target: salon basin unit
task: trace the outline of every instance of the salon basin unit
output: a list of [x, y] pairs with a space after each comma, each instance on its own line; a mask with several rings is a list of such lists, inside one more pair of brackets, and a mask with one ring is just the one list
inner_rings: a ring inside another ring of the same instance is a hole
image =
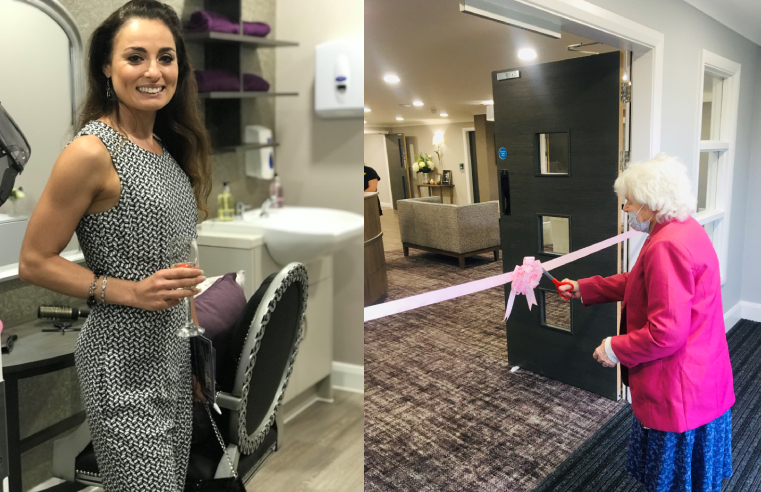
[[333, 255], [354, 240], [363, 235], [364, 219], [361, 215], [339, 210], [307, 207], [285, 207], [268, 210], [264, 216], [259, 209], [249, 211], [231, 221], [208, 220], [198, 225], [198, 240], [200, 263], [206, 277], [210, 277], [240, 270], [246, 271], [245, 294], [249, 298], [267, 276], [280, 270], [282, 266], [295, 261], [307, 265], [309, 285], [305, 336], [301, 343], [284, 401], [294, 407], [300, 406], [315, 397], [332, 398], [330, 378], [333, 356]]

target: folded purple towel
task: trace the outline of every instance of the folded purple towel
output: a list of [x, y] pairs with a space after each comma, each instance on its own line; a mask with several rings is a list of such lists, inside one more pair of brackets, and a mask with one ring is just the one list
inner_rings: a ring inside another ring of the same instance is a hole
[[243, 74], [243, 83], [245, 91], [266, 91], [270, 88], [270, 84], [265, 80], [261, 77], [254, 74]]
[[239, 33], [239, 28], [238, 24], [231, 21], [226, 17], [217, 13], [204, 10], [200, 10], [191, 14], [190, 20], [185, 28], [185, 32], [191, 33], [212, 32], [232, 33], [235, 34]]
[[240, 85], [238, 75], [232, 72], [221, 70], [196, 70], [195, 73], [199, 93], [217, 91], [240, 91]]
[[271, 32], [271, 28], [268, 24], [261, 22], [249, 22], [243, 21], [243, 27], [244, 35], [264, 37]]
[[[192, 13], [188, 23], [185, 27], [185, 32], [190, 33], [216, 32], [238, 34], [239, 32], [239, 25], [226, 17], [218, 13], [205, 10], [202, 10]], [[264, 37], [272, 30], [268, 24], [260, 22], [247, 22], [243, 21], [243, 30], [245, 35]]]

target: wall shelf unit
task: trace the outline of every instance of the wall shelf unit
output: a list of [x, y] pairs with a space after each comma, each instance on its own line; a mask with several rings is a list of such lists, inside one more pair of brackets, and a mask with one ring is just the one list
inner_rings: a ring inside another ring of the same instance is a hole
[[199, 98], [204, 99], [240, 99], [264, 97], [287, 96], [298, 96], [298, 93], [293, 92], [291, 93], [282, 93], [246, 91], [232, 91], [228, 92], [225, 91], [221, 92], [217, 92], [199, 93]]
[[253, 150], [270, 147], [275, 147], [279, 146], [279, 143], [273, 143], [261, 144], [255, 143], [247, 144], [243, 144], [230, 146], [220, 147], [214, 150], [218, 153], [233, 152], [239, 150], [243, 151], [248, 150]]
[[[299, 93], [289, 93], [241, 91], [219, 92], [198, 93], [203, 105], [206, 126], [209, 132], [214, 153], [230, 152], [237, 149], [261, 148], [242, 143], [244, 127], [242, 117], [243, 101], [282, 96], [297, 96]], [[251, 56], [251, 49], [287, 47], [299, 46], [296, 42], [286, 41], [236, 34], [211, 32], [207, 33], [188, 33], [183, 36], [186, 42], [201, 43], [204, 54], [204, 66], [198, 69], [213, 70], [224, 70], [237, 74], [241, 87], [243, 87], [243, 69], [245, 57]], [[204, 0], [203, 9], [220, 14], [239, 24], [242, 33], [242, 0]], [[274, 87], [274, 79], [268, 82]], [[258, 19], [246, 19], [253, 21]]]
[[291, 47], [298, 46], [298, 43], [289, 41], [283, 41], [253, 36], [235, 34], [212, 32], [207, 33], [188, 33], [183, 35], [184, 41], [193, 42], [224, 43], [240, 43], [244, 45], [251, 45], [248, 47]]

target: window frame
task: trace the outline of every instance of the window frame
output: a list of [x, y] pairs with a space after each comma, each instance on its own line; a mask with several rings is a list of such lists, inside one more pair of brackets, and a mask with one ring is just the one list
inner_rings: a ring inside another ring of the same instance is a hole
[[[693, 216], [701, 226], [712, 225], [713, 229], [711, 238], [719, 260], [721, 284], [725, 284], [726, 280], [731, 202], [736, 143], [736, 135], [740, 87], [741, 65], [737, 63], [707, 50], [702, 50], [698, 88], [698, 117], [696, 121], [696, 142], [694, 160], [695, 164], [691, 174], [694, 192], [697, 197], [700, 167], [700, 156], [702, 152], [718, 152], [716, 183], [715, 208], [694, 213]], [[719, 140], [701, 140], [704, 80], [706, 72], [723, 78]]]

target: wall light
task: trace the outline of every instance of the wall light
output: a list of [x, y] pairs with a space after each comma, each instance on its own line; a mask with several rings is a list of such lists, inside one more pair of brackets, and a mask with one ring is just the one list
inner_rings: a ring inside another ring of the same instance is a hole
[[402, 121], [405, 119], [402, 117], [396, 117], [396, 120], [398, 121]]
[[439, 116], [443, 117], [447, 117], [448, 115], [448, 113], [443, 112], [439, 114], [441, 115]]
[[535, 50], [528, 48], [523, 48], [518, 51], [518, 57], [523, 60], [531, 60], [536, 58], [537, 54]]
[[384, 76], [383, 80], [388, 83], [397, 83], [400, 81], [399, 77], [395, 75], [390, 74], [385, 76]]
[[413, 100], [413, 105], [416, 106], [423, 106], [424, 103], [422, 101], [418, 100], [414, 101]]
[[443, 132], [439, 131], [440, 132], [435, 132], [432, 142], [433, 145], [440, 145], [444, 143], [444, 141]]

